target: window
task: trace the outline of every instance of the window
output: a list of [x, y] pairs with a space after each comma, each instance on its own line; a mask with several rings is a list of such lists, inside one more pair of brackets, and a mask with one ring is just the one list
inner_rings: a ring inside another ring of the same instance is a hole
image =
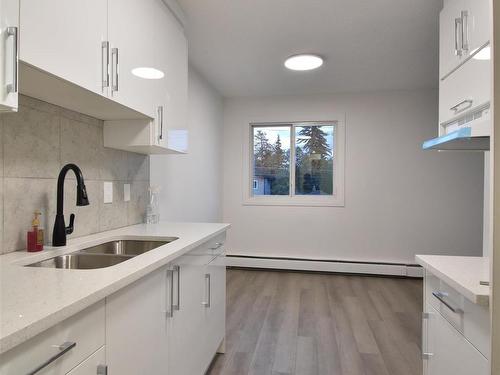
[[253, 181], [246, 186], [251, 187], [246, 200], [247, 204], [319, 205], [343, 206], [343, 166], [344, 130], [341, 122], [337, 121], [330, 122], [310, 122], [274, 124], [250, 124], [249, 167], [248, 182]]

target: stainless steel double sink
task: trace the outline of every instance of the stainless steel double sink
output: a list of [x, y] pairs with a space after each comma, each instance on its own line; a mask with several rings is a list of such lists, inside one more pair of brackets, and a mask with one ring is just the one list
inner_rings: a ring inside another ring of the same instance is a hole
[[118, 240], [106, 242], [98, 245], [86, 248], [64, 255], [54, 257], [34, 263], [25, 265], [29, 267], [40, 267], [70, 269], [96, 269], [109, 267], [118, 264], [141, 254], [145, 253], [165, 244], [175, 241], [177, 237], [170, 237], [160, 241], [152, 240]]

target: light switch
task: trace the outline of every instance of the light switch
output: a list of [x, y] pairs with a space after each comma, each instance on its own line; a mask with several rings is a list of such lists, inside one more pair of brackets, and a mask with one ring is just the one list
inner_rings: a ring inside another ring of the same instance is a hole
[[130, 201], [130, 184], [124, 184], [124, 201], [126, 202]]
[[113, 201], [113, 183], [111, 182], [104, 182], [104, 189], [103, 193], [104, 199], [104, 203], [112, 203]]

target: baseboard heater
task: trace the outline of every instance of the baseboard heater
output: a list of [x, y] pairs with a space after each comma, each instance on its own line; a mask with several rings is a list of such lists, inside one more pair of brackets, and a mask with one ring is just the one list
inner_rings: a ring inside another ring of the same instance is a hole
[[226, 263], [228, 267], [267, 269], [305, 271], [352, 274], [378, 275], [389, 276], [410, 277], [419, 278], [423, 277], [423, 270], [419, 265], [413, 264], [384, 263], [374, 262], [346, 261], [325, 260], [292, 258], [270, 257], [263, 257], [236, 255], [226, 255]]

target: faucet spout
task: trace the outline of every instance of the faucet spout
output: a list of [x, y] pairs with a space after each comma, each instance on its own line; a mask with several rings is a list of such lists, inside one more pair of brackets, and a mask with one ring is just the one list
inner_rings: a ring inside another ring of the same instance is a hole
[[65, 227], [64, 214], [64, 183], [66, 175], [69, 170], [73, 171], [76, 177], [77, 183], [77, 189], [76, 206], [84, 206], [89, 205], [89, 201], [84, 181], [83, 175], [79, 167], [74, 164], [66, 164], [61, 170], [58, 177], [57, 188], [57, 212], [53, 230], [52, 245], [55, 246], [66, 246], [66, 235], [72, 233], [74, 228], [73, 224], [74, 220], [74, 215], [72, 213], [69, 227]]

